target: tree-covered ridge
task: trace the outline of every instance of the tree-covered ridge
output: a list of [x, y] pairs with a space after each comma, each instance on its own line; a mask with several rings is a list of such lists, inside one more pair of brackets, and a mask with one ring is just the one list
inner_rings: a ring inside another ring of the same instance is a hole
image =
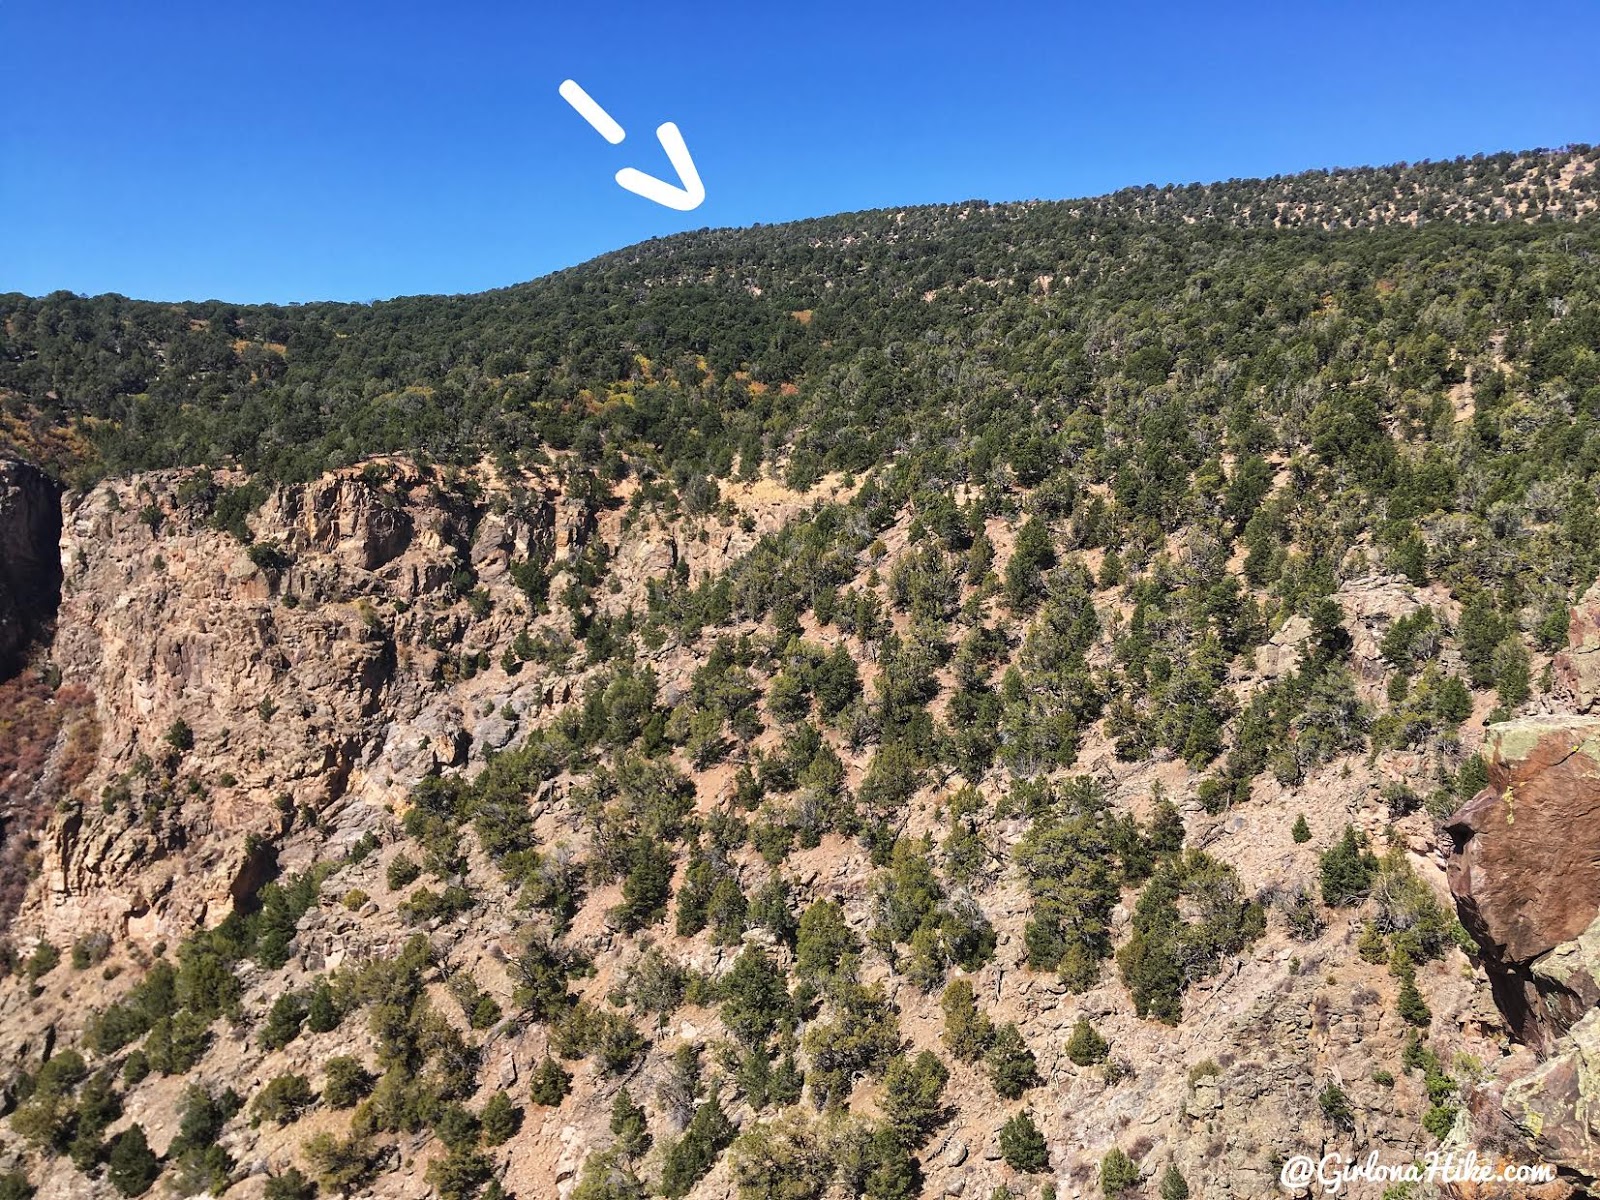
[[1575, 146], [1561, 150], [1470, 156], [1446, 161], [1306, 172], [1261, 180], [1125, 189], [1083, 203], [1084, 210], [1105, 213], [1120, 209], [1148, 219], [1221, 219], [1243, 226], [1357, 228], [1388, 224], [1516, 220], [1573, 219], [1592, 214], [1600, 200], [1600, 178], [1596, 174], [1597, 153], [1593, 147]]
[[[1298, 441], [1291, 410], [1317, 390], [1360, 382], [1387, 420], [1396, 401], [1447, 386], [1503, 334], [1502, 357], [1527, 363], [1534, 390], [1559, 377], [1583, 390], [1587, 367], [1569, 361], [1571, 348], [1591, 343], [1594, 224], [1568, 221], [1593, 206], [1595, 151], [1587, 149], [1183, 188], [1135, 189], [1090, 202], [951, 205], [838, 216], [783, 226], [697, 233], [647, 243], [531, 283], [481, 295], [282, 307], [138, 302], [115, 296], [0, 297], [0, 384], [8, 443], [80, 473], [233, 460], [274, 477], [303, 478], [375, 453], [405, 449], [463, 462], [493, 450], [577, 449], [595, 464], [628, 455], [684, 479], [780, 464], [799, 480], [829, 469], [858, 471], [926, 442], [967, 444], [976, 474], [993, 462], [1078, 457], [1100, 419], [1123, 424], [1154, 395], [1176, 396], [1211, 415], [1257, 409], [1268, 434]], [[1532, 207], [1506, 222], [1499, 206], [1526, 195]]]

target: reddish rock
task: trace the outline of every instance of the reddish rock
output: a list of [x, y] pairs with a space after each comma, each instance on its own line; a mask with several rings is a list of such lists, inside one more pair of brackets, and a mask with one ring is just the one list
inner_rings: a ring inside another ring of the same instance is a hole
[[1600, 716], [1539, 716], [1497, 725], [1490, 730], [1483, 752], [1489, 768], [1489, 785], [1446, 823], [1453, 844], [1446, 870], [1461, 919], [1482, 948], [1500, 1007], [1519, 1038], [1544, 1046], [1579, 1013], [1551, 1013], [1543, 999], [1534, 965], [1538, 959], [1587, 930], [1600, 911]]

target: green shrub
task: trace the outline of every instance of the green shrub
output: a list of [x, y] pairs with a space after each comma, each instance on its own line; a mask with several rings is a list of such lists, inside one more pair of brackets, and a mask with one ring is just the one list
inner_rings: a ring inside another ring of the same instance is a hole
[[285, 571], [293, 562], [291, 556], [276, 542], [260, 542], [250, 546], [246, 552], [252, 564], [262, 571], [272, 575]]
[[155, 1022], [145, 1040], [143, 1047], [150, 1066], [163, 1075], [185, 1074], [199, 1062], [211, 1040], [210, 1029], [211, 1021], [186, 1008], [171, 1017], [162, 1017]]
[[652, 837], [640, 836], [633, 840], [628, 856], [620, 904], [612, 911], [612, 918], [624, 931], [635, 932], [658, 921], [665, 914], [667, 901], [670, 897], [674, 855], [668, 846]]
[[592, 1153], [586, 1158], [576, 1187], [569, 1200], [640, 1200], [648, 1194], [645, 1185], [641, 1182], [630, 1164], [625, 1162], [614, 1148]]
[[124, 1063], [123, 1076], [125, 1086], [130, 1088], [136, 1085], [149, 1075], [151, 1068], [148, 1058], [144, 1051], [136, 1049], [130, 1053]]
[[1015, 1023], [1009, 1022], [997, 1029], [993, 1042], [984, 1058], [992, 1085], [999, 1096], [1008, 1100], [1018, 1099], [1024, 1092], [1038, 1083], [1035, 1057]]
[[213, 1146], [227, 1123], [239, 1110], [242, 1101], [230, 1087], [219, 1095], [214, 1095], [204, 1085], [192, 1084], [185, 1088], [180, 1105], [178, 1132], [169, 1146], [169, 1157], [181, 1156], [190, 1151], [203, 1151]]
[[1415, 873], [1403, 849], [1396, 847], [1385, 854], [1373, 879], [1371, 890], [1375, 915], [1373, 924], [1378, 931], [1389, 936], [1397, 955], [1414, 962], [1430, 961], [1443, 955], [1455, 940], [1456, 918], [1437, 899], [1431, 887]]
[[1442, 1141], [1449, 1136], [1455, 1124], [1459, 1111], [1459, 1106], [1447, 1104], [1436, 1104], [1429, 1107], [1424, 1114], [1422, 1121], [1424, 1129], [1436, 1139]]
[[814, 1099], [820, 1104], [838, 1103], [847, 1096], [855, 1078], [884, 1071], [892, 1059], [902, 1049], [897, 1010], [880, 982], [866, 988], [856, 984], [840, 985], [834, 993], [830, 1017], [813, 1021], [806, 1030], [803, 1044], [813, 1066], [809, 1078]]
[[616, 1139], [615, 1147], [622, 1156], [629, 1159], [637, 1159], [648, 1152], [652, 1139], [648, 1130], [645, 1110], [635, 1103], [628, 1089], [624, 1086], [613, 1100], [610, 1116], [609, 1129]]
[[75, 940], [71, 953], [71, 963], [75, 970], [85, 970], [102, 962], [108, 955], [111, 943], [110, 936], [102, 932], [97, 932], [81, 936]]
[[306, 1028], [314, 1033], [326, 1033], [338, 1028], [343, 1016], [339, 1005], [327, 980], [319, 977], [312, 988], [308, 1002], [305, 1023]]
[[944, 1015], [942, 1039], [953, 1055], [961, 1062], [972, 1062], [982, 1057], [988, 1050], [994, 1039], [994, 1028], [989, 1018], [978, 1009], [972, 984], [966, 979], [955, 979], [948, 984], [941, 998], [941, 1008]]
[[[758, 1197], [784, 1197], [788, 1200], [821, 1200], [837, 1172], [832, 1150], [821, 1124], [793, 1110], [770, 1122], [751, 1123], [734, 1143], [730, 1154], [733, 1181], [742, 1200]], [[853, 1169], [851, 1183], [860, 1171]]]
[[1366, 848], [1365, 838], [1348, 824], [1342, 835], [1320, 858], [1321, 888], [1324, 902], [1332, 907], [1351, 906], [1365, 900], [1378, 869], [1378, 860]]
[[328, 1059], [325, 1066], [325, 1076], [322, 1095], [326, 1104], [332, 1109], [343, 1109], [352, 1107], [371, 1092], [375, 1081], [373, 1076], [357, 1058], [340, 1055]]
[[231, 1156], [223, 1146], [214, 1144], [203, 1148], [190, 1148], [175, 1158], [169, 1155], [169, 1163], [172, 1167], [172, 1189], [176, 1194], [185, 1196], [218, 1195], [228, 1187], [232, 1180], [235, 1165]]
[[505, 1091], [496, 1091], [485, 1104], [481, 1114], [480, 1121], [484, 1143], [491, 1147], [499, 1146], [509, 1140], [519, 1130], [523, 1114]]
[[304, 994], [291, 991], [280, 994], [271, 1006], [260, 1036], [261, 1047], [269, 1052], [282, 1049], [298, 1036], [308, 1013], [308, 1001]]
[[1001, 1127], [999, 1141], [1002, 1157], [1011, 1168], [1024, 1174], [1037, 1174], [1048, 1170], [1049, 1164], [1048, 1151], [1043, 1134], [1037, 1127], [1028, 1111], [1024, 1110], [1006, 1121]]
[[1067, 1057], [1076, 1065], [1084, 1067], [1104, 1062], [1109, 1052], [1109, 1045], [1093, 1027], [1087, 1018], [1080, 1018], [1077, 1023], [1066, 1047]]
[[398, 853], [390, 861], [386, 869], [386, 884], [391, 891], [398, 891], [407, 887], [421, 875], [421, 867], [405, 853]]
[[42, 1064], [34, 1079], [33, 1096], [38, 1097], [62, 1096], [71, 1094], [88, 1075], [88, 1067], [82, 1055], [76, 1050], [70, 1048], [56, 1053]]
[[286, 1073], [275, 1078], [265, 1085], [252, 1102], [251, 1111], [255, 1122], [267, 1121], [277, 1125], [285, 1125], [297, 1120], [302, 1113], [314, 1103], [316, 1097], [306, 1078], [300, 1074]]
[[1325, 1118], [1337, 1129], [1348, 1132], [1354, 1129], [1355, 1119], [1354, 1109], [1346, 1093], [1336, 1084], [1330, 1083], [1319, 1093], [1318, 1102]]
[[783, 974], [760, 946], [752, 943], [743, 950], [721, 983], [723, 999], [721, 1014], [724, 1025], [747, 1047], [761, 1046], [782, 1025], [792, 1019], [793, 1007]]
[[112, 1140], [107, 1158], [106, 1178], [124, 1196], [136, 1196], [148, 1191], [160, 1174], [160, 1162], [150, 1148], [141, 1125], [135, 1124]]
[[1400, 974], [1400, 985], [1397, 997], [1397, 1010], [1406, 1022], [1414, 1026], [1425, 1028], [1431, 1023], [1432, 1013], [1416, 985], [1414, 969], [1407, 963], [1402, 968]]
[[1469, 754], [1463, 761], [1457, 773], [1456, 784], [1456, 796], [1462, 802], [1470, 800], [1488, 785], [1488, 771], [1486, 762], [1480, 754]]
[[472, 907], [473, 902], [471, 894], [465, 886], [460, 884], [451, 884], [438, 893], [425, 886], [416, 888], [399, 906], [399, 915], [409, 924], [415, 925], [437, 920], [448, 920], [460, 915]]
[[431, 1118], [431, 1123], [434, 1133], [445, 1146], [452, 1151], [472, 1149], [477, 1146], [482, 1130], [479, 1117], [457, 1101], [450, 1101], [441, 1105]]
[[41, 940], [27, 961], [25, 971], [30, 980], [36, 981], [53, 970], [59, 963], [62, 957], [59, 948], [49, 941]]
[[552, 1058], [547, 1056], [533, 1073], [530, 1088], [530, 1097], [533, 1103], [549, 1107], [557, 1106], [562, 1102], [570, 1089], [572, 1077]]
[[[1061, 970], [1067, 986], [1080, 991], [1092, 983], [1100, 962], [1112, 953], [1108, 932], [1111, 912], [1118, 899], [1120, 884], [1111, 838], [1114, 828], [1103, 790], [1097, 782], [1079, 776], [1058, 788], [1047, 785], [1044, 793], [1027, 801], [1036, 815], [1013, 855], [1027, 882], [1033, 909], [1023, 932], [1029, 966], [1036, 970]], [[1148, 856], [1139, 839], [1130, 839], [1139, 851], [1140, 868]]]
[[1279, 899], [1291, 937], [1298, 941], [1309, 941], [1318, 938], [1326, 926], [1315, 900], [1309, 892], [1297, 884], [1280, 895]]
[[271, 1177], [265, 1185], [264, 1200], [316, 1200], [317, 1188], [313, 1181], [309, 1179], [296, 1167], [290, 1166], [278, 1175]]
[[891, 1060], [885, 1073], [883, 1111], [890, 1129], [908, 1151], [914, 1151], [921, 1147], [945, 1115], [942, 1097], [950, 1072], [935, 1054], [925, 1050], [912, 1059], [900, 1055]]
[[1385, 938], [1375, 922], [1369, 920], [1363, 923], [1361, 934], [1357, 942], [1357, 954], [1365, 961], [1374, 965], [1381, 965], [1389, 961], [1389, 948]]
[[89, 1078], [79, 1090], [76, 1105], [76, 1125], [68, 1154], [80, 1171], [92, 1171], [98, 1166], [103, 1153], [102, 1136], [107, 1128], [123, 1114], [123, 1106], [114, 1086], [113, 1070], [108, 1065]]
[[1102, 1192], [1109, 1200], [1123, 1195], [1138, 1184], [1140, 1176], [1139, 1168], [1121, 1148], [1113, 1148], [1102, 1160], [1099, 1173]]
[[[440, 1200], [474, 1200], [494, 1174], [494, 1162], [477, 1151], [469, 1148], [457, 1148], [430, 1163], [425, 1174], [425, 1179], [434, 1189]], [[477, 596], [480, 592], [476, 591], [471, 596]]]
[[325, 1131], [312, 1136], [304, 1143], [302, 1150], [306, 1162], [316, 1174], [318, 1183], [323, 1190], [340, 1194], [347, 1194], [371, 1178], [378, 1162], [378, 1152], [367, 1137], [356, 1135], [342, 1140]]
[[[1264, 933], [1265, 921], [1262, 905], [1245, 897], [1235, 869], [1199, 851], [1188, 851], [1180, 858], [1171, 858], [1159, 863], [1136, 904], [1132, 919], [1133, 935], [1117, 954], [1119, 968], [1139, 1015], [1175, 1025], [1181, 1018], [1183, 992], [1189, 983], [1212, 974], [1226, 957], [1237, 954]], [[1184, 920], [1184, 909], [1197, 913], [1198, 919]]]
[[795, 973], [803, 979], [823, 979], [837, 974], [852, 975], [861, 950], [861, 942], [845, 921], [841, 906], [836, 901], [822, 900], [812, 904], [801, 916], [796, 947]]
[[685, 1196], [698, 1181], [709, 1171], [723, 1151], [733, 1140], [735, 1128], [724, 1112], [717, 1094], [714, 1090], [709, 1098], [697, 1108], [682, 1137], [667, 1147], [663, 1159], [659, 1185], [661, 1194], [671, 1200]]
[[55, 1153], [64, 1153], [71, 1143], [75, 1127], [76, 1113], [68, 1097], [63, 1095], [41, 1094], [37, 1093], [11, 1114], [11, 1129], [26, 1142], [39, 1149]]

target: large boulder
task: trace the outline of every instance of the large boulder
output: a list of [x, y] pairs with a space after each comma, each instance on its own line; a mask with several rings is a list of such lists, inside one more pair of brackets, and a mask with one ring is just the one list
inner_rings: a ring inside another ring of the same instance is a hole
[[1453, 846], [1446, 870], [1461, 919], [1482, 949], [1499, 1006], [1518, 1037], [1540, 1047], [1549, 1044], [1583, 1009], [1562, 995], [1553, 1010], [1548, 1000], [1551, 976], [1538, 970], [1539, 960], [1583, 935], [1600, 913], [1600, 716], [1563, 715], [1534, 717], [1492, 726], [1483, 747], [1489, 785], [1446, 822]]

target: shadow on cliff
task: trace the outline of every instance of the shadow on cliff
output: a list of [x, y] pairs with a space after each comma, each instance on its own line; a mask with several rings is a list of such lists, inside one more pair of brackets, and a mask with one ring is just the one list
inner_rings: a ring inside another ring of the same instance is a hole
[[62, 582], [59, 542], [62, 526], [61, 485], [47, 474], [26, 463], [0, 459], [0, 683], [15, 676], [26, 663], [31, 647], [49, 634], [59, 604]]

